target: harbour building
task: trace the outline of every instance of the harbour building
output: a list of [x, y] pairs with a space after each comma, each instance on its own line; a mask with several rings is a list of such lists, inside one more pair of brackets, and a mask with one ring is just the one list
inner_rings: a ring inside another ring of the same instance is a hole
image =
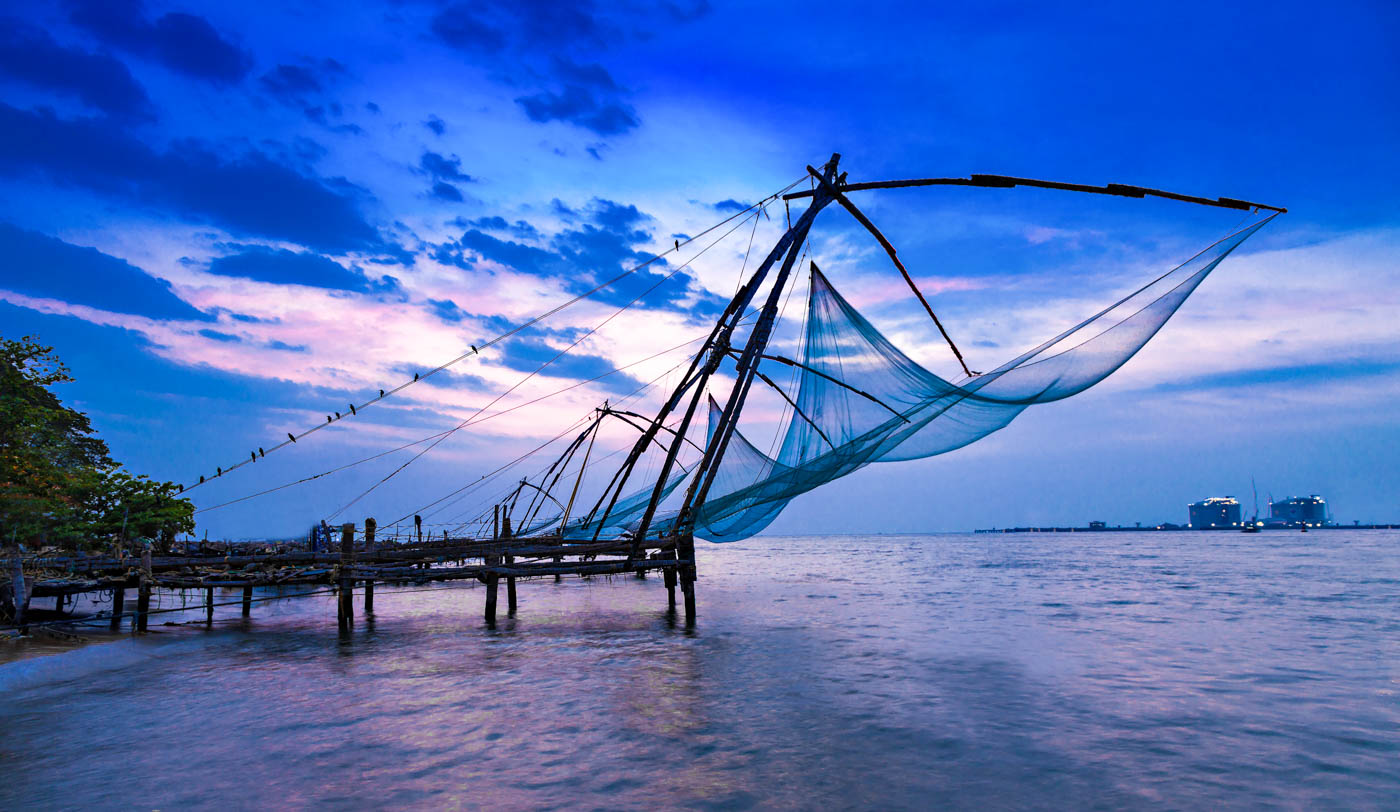
[[1193, 529], [1210, 529], [1239, 528], [1241, 524], [1241, 507], [1236, 498], [1228, 497], [1211, 497], [1199, 502], [1188, 505], [1189, 527]]
[[1305, 526], [1320, 527], [1327, 523], [1328, 519], [1326, 502], [1321, 496], [1315, 494], [1305, 497], [1291, 497], [1270, 503], [1270, 524], [1291, 527], [1300, 527]]

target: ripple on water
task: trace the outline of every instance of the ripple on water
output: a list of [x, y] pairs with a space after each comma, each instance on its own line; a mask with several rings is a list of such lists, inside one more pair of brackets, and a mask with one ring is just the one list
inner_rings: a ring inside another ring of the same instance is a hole
[[1399, 795], [1400, 709], [1380, 641], [1399, 628], [1400, 533], [1333, 531], [1307, 536], [1172, 533], [1062, 534], [1053, 539], [974, 536], [761, 539], [700, 549], [700, 623], [691, 632], [667, 618], [660, 579], [522, 584], [520, 614], [489, 631], [480, 622], [481, 589], [377, 593], [378, 616], [338, 639], [331, 602], [319, 598], [262, 606], [250, 626], [185, 629], [1, 665], [0, 807], [216, 807], [235, 797], [248, 806], [761, 807], [1027, 807], [1391, 806]]

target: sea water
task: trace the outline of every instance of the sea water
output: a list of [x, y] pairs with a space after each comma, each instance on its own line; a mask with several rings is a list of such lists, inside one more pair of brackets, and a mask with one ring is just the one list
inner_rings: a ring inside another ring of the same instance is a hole
[[757, 538], [731, 545], [699, 544], [698, 621], [692, 629], [667, 613], [660, 577], [522, 582], [518, 614], [486, 627], [481, 586], [377, 591], [375, 617], [357, 616], [353, 633], [339, 635], [331, 597], [257, 603], [251, 622], [223, 606], [213, 627], [152, 625], [153, 634], [46, 654], [0, 643], [0, 767], [0, 808], [723, 808], [1041, 808], [1400, 807], [1400, 532], [1329, 530], [1309, 533], [1138, 532]]

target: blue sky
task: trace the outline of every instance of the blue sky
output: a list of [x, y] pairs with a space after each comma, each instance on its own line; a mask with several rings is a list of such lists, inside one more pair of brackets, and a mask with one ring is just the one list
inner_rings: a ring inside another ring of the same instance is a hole
[[[1223, 264], [1145, 351], [1101, 386], [1066, 402], [1033, 409], [982, 443], [932, 460], [875, 466], [794, 503], [772, 528], [782, 532], [947, 530], [993, 525], [1184, 520], [1186, 501], [1220, 493], [1247, 497], [1251, 474], [1265, 494], [1324, 493], [1341, 520], [1400, 519], [1396, 488], [1400, 220], [1393, 200], [1400, 167], [1400, 12], [1394, 4], [1048, 4], [366, 3], [203, 4], [107, 1], [12, 7], [0, 35], [0, 334], [36, 334], [59, 349], [79, 378], [61, 393], [89, 413], [117, 456], [138, 471], [186, 483], [449, 359], [771, 194], [838, 150], [853, 180], [985, 172], [1096, 183], [1119, 182], [1286, 205], [1290, 210]], [[681, 354], [648, 357], [698, 336], [733, 291], [751, 237], [758, 252], [778, 236], [781, 205], [694, 259], [705, 240], [377, 407], [192, 492], [206, 508], [453, 428], [574, 341], [576, 349], [490, 407], [491, 420], [458, 432], [349, 509], [343, 518], [396, 517], [469, 482], [564, 429], [605, 398], [620, 399], [669, 370]], [[865, 194], [861, 203], [892, 239], [977, 369], [994, 367], [1230, 231], [1239, 214], [1178, 204], [1033, 191], [935, 189]], [[837, 287], [910, 355], [951, 376], [953, 362], [874, 244], [834, 210], [822, 216], [810, 252]], [[214, 537], [297, 534], [399, 466], [413, 449], [197, 517]], [[624, 366], [628, 369], [505, 414], [493, 413]], [[587, 330], [649, 290], [639, 304], [590, 335]], [[750, 435], [772, 435], [759, 407]], [[644, 412], [656, 388], [630, 402]]]

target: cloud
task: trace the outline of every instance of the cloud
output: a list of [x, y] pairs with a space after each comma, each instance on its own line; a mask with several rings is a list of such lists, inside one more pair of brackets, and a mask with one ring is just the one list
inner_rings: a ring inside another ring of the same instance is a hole
[[460, 161], [455, 155], [450, 158], [446, 158], [438, 153], [427, 151], [422, 156], [420, 160], [420, 168], [436, 179], [470, 183], [476, 182], [475, 178], [462, 172]]
[[30, 297], [55, 299], [68, 303], [161, 320], [208, 320], [212, 318], [178, 297], [166, 281], [152, 276], [120, 259], [91, 248], [77, 246], [49, 236], [0, 222], [0, 287]]
[[223, 37], [203, 17], [179, 12], [167, 13], [152, 22], [146, 19], [140, 0], [69, 0], [71, 21], [111, 46], [157, 62], [172, 70], [194, 78], [220, 83], [237, 83], [248, 73], [252, 60], [247, 53]]
[[437, 316], [445, 322], [452, 323], [458, 323], [467, 315], [453, 300], [438, 300], [429, 298], [427, 301], [430, 308]]
[[201, 329], [197, 331], [199, 335], [221, 342], [232, 343], [239, 343], [243, 340], [236, 335], [231, 334], [209, 329]]
[[464, 198], [459, 189], [451, 184], [442, 181], [434, 182], [431, 192], [432, 196], [440, 200], [451, 202], [463, 202]]
[[243, 250], [239, 253], [214, 259], [209, 265], [208, 272], [222, 276], [237, 277], [278, 284], [292, 284], [338, 290], [368, 292], [376, 288], [364, 275], [319, 254], [268, 248], [263, 246], [240, 246]]
[[[579, 211], [559, 201], [552, 201], [556, 213], [565, 212], [570, 219], [583, 221], [576, 226], [561, 230], [538, 245], [491, 235], [486, 230], [509, 232], [525, 240], [536, 241], [536, 230], [522, 220], [511, 226], [500, 216], [456, 221], [471, 226], [459, 239], [431, 247], [432, 257], [440, 263], [473, 270], [480, 259], [533, 277], [557, 279], [569, 293], [583, 293], [603, 281], [652, 259], [654, 255], [646, 248], [653, 236], [645, 227], [653, 219], [635, 206], [598, 198]], [[647, 293], [671, 273], [666, 259], [658, 259], [592, 296], [595, 302], [622, 306], [645, 293], [643, 307], [680, 308], [693, 315], [704, 316], [715, 310], [716, 297], [703, 290], [687, 272]]]
[[722, 212], [740, 212], [750, 208], [750, 204], [745, 204], [733, 199], [727, 199], [713, 204], [713, 208], [717, 211]]
[[633, 107], [597, 90], [580, 85], [566, 84], [560, 91], [543, 91], [514, 99], [531, 120], [541, 123], [563, 121], [605, 136], [622, 134], [640, 125]]
[[146, 93], [124, 64], [109, 55], [92, 53], [59, 45], [45, 32], [14, 19], [0, 19], [0, 72], [45, 90], [76, 96], [85, 104], [113, 116], [128, 119], [153, 119], [152, 104]]
[[[626, 38], [626, 31], [638, 22], [629, 15], [622, 26], [606, 21], [592, 3], [492, 2], [450, 4], [433, 18], [430, 30], [442, 43], [473, 60], [494, 67], [507, 56], [525, 68], [510, 72], [509, 83], [534, 85], [514, 100], [532, 121], [543, 123], [563, 121], [603, 136], [619, 135], [636, 128], [641, 123], [624, 90], [601, 64], [574, 62], [571, 53], [594, 55], [612, 43]], [[587, 149], [594, 158], [601, 157], [597, 145]], [[672, 9], [666, 13], [673, 20], [678, 18]]]
[[[310, 95], [317, 94], [325, 89], [321, 79], [312, 66], [280, 64], [260, 78], [259, 83], [269, 94], [283, 101], [293, 102]], [[334, 60], [324, 60], [338, 67], [339, 63]]]
[[524, 239], [533, 239], [539, 237], [539, 231], [531, 224], [524, 220], [517, 220], [512, 224], [500, 216], [483, 216], [473, 219], [468, 219], [459, 217], [449, 221], [449, 225], [455, 225], [462, 228], [473, 227], [485, 230], [507, 232]]
[[[557, 355], [568, 345], [555, 347], [540, 339], [517, 338], [496, 347], [498, 354], [492, 361], [515, 371], [532, 372]], [[590, 379], [610, 372], [616, 368], [616, 363], [600, 356], [591, 355], [574, 350], [556, 360], [539, 372], [541, 376], [549, 377], [579, 379]], [[624, 371], [610, 375], [598, 382], [604, 390], [619, 394], [629, 393], [644, 384]]]
[[446, 126], [444, 121], [435, 115], [430, 115], [423, 123], [428, 129], [438, 136], [442, 136], [445, 132]]
[[177, 141], [163, 153], [101, 119], [60, 120], [50, 110], [24, 111], [0, 103], [0, 175], [44, 177], [58, 184], [88, 189], [121, 201], [152, 207], [183, 221], [211, 223], [233, 233], [289, 241], [332, 253], [387, 250], [379, 234], [358, 212], [355, 197], [360, 191], [343, 178], [321, 179], [281, 165], [256, 149], [233, 158], [218, 155], [209, 143], [191, 139]]

